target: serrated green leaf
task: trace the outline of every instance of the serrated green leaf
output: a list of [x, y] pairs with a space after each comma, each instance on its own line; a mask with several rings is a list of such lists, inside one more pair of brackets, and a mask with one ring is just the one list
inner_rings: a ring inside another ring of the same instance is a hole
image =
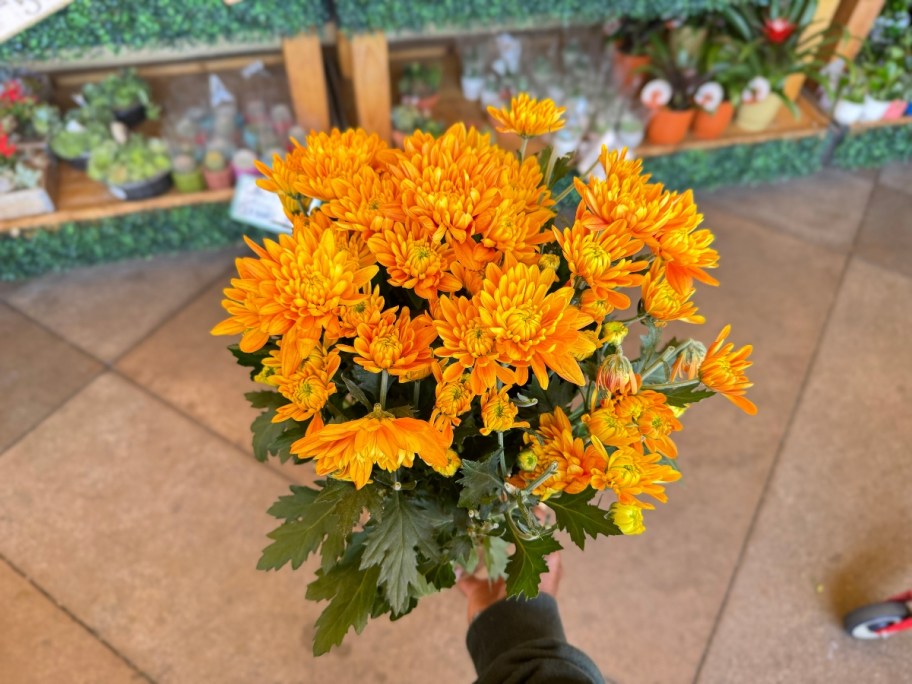
[[463, 460], [460, 468], [464, 476], [457, 481], [462, 488], [458, 503], [461, 508], [475, 509], [496, 499], [503, 488], [503, 483], [499, 471], [499, 458], [496, 452], [479, 461]]
[[365, 627], [375, 605], [380, 568], [375, 566], [361, 569], [361, 555], [360, 550], [350, 558], [347, 556], [344, 562], [335, 565], [327, 572], [320, 572], [318, 578], [307, 587], [306, 597], [311, 600], [330, 600], [329, 604], [317, 619], [313, 645], [313, 654], [318, 656], [328, 652], [334, 646], [340, 645], [350, 628], [354, 628], [355, 632], [360, 634]]
[[456, 575], [451, 561], [446, 560], [439, 563], [426, 562], [421, 565], [419, 570], [429, 584], [438, 590], [449, 588], [455, 585], [456, 581]]
[[268, 390], [257, 391], [245, 393], [245, 397], [250, 403], [253, 408], [261, 409], [272, 408], [278, 408], [289, 403], [288, 399], [276, 391]]
[[495, 580], [506, 577], [506, 569], [509, 557], [509, 545], [504, 539], [497, 537], [487, 537], [484, 541], [483, 551], [484, 559], [484, 565], [488, 576], [491, 580]]
[[319, 490], [312, 489], [308, 487], [303, 486], [291, 485], [291, 495], [282, 496], [268, 509], [267, 513], [272, 516], [281, 519], [288, 520], [301, 518], [306, 515], [309, 508], [320, 494]]
[[262, 368], [262, 363], [263, 359], [270, 355], [268, 345], [255, 352], [250, 353], [241, 351], [238, 344], [233, 344], [228, 346], [229, 350], [235, 358], [238, 365], [245, 367], [251, 368], [250, 377], [253, 380]]
[[615, 525], [607, 511], [596, 506], [588, 503], [597, 493], [593, 490], [589, 489], [578, 494], [570, 495], [565, 493], [548, 499], [544, 503], [555, 512], [557, 526], [568, 533], [575, 544], [584, 550], [586, 535], [594, 538], [599, 534], [608, 536], [621, 534], [620, 529]]
[[418, 558], [416, 547], [430, 543], [433, 535], [433, 521], [422, 508], [407, 499], [401, 493], [395, 492], [386, 497], [379, 515], [379, 520], [366, 532], [365, 549], [361, 563], [362, 567], [376, 566], [380, 568], [379, 579], [384, 588], [385, 595], [394, 613], [399, 614], [406, 610], [411, 597], [426, 588], [418, 571]]
[[271, 446], [270, 451], [279, 458], [280, 462], [284, 464], [292, 457], [291, 448], [294, 443], [305, 436], [307, 427], [290, 420], [283, 422], [285, 427], [284, 431], [276, 438]]
[[532, 599], [538, 595], [541, 575], [549, 570], [544, 556], [562, 549], [561, 545], [551, 536], [545, 536], [531, 540], [524, 540], [514, 533], [512, 529], [507, 529], [507, 540], [515, 545], [514, 553], [510, 557], [506, 569], [507, 578], [506, 583], [507, 596], [524, 596]]
[[715, 392], [708, 390], [701, 390], [697, 389], [698, 383], [693, 384], [676, 388], [657, 390], [666, 396], [666, 400], [668, 405], [676, 407], [685, 407], [691, 404], [696, 403], [706, 398], [713, 396]]
[[273, 445], [286, 428], [282, 423], [273, 423], [272, 418], [276, 414], [275, 409], [270, 409], [256, 417], [251, 426], [251, 430], [253, 434], [252, 444], [255, 458], [261, 462], [265, 462], [270, 452], [275, 450]]

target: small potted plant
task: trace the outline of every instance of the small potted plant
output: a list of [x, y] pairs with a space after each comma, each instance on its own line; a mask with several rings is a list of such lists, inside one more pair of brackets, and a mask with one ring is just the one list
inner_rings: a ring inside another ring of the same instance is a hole
[[122, 143], [116, 138], [108, 140], [92, 150], [87, 169], [90, 178], [105, 183], [112, 195], [122, 200], [137, 200], [150, 198], [167, 192], [171, 185], [171, 162], [166, 144], [158, 138], [148, 138], [139, 134], [130, 134]]
[[836, 101], [833, 110], [833, 117], [836, 122], [844, 126], [849, 126], [859, 121], [863, 115], [867, 90], [867, 85], [863, 71], [859, 66], [847, 59], [844, 63], [844, 69], [838, 80]]
[[615, 80], [623, 90], [635, 90], [642, 81], [645, 67], [649, 64], [650, 58], [648, 53], [652, 35], [664, 35], [665, 30], [664, 21], [653, 19], [647, 20], [626, 18], [621, 20], [617, 27], [611, 34], [609, 38], [614, 44], [613, 71]]
[[67, 112], [62, 121], [50, 126], [50, 146], [55, 155], [78, 170], [86, 170], [91, 152], [106, 141], [111, 139], [110, 127], [112, 114], [108, 110], [101, 111], [87, 106]]
[[479, 100], [485, 87], [485, 78], [480, 65], [470, 63], [464, 65], [461, 80], [462, 93], [465, 99], [473, 102]]
[[442, 79], [442, 67], [439, 63], [431, 64], [423, 64], [419, 62], [413, 62], [406, 65], [402, 76], [398, 82], [399, 93], [402, 98], [403, 104], [411, 104], [428, 113], [436, 104], [439, 98], [439, 90]]
[[392, 132], [394, 144], [399, 147], [403, 145], [405, 138], [412, 134], [417, 130], [425, 131], [435, 136], [440, 135], [444, 130], [443, 124], [424, 114], [416, 106], [406, 105], [399, 105], [393, 109], [392, 116], [393, 132]]
[[696, 113], [693, 100], [696, 83], [695, 70], [687, 65], [679, 63], [672, 55], [666, 43], [657, 35], [653, 35], [650, 41], [649, 54], [650, 60], [645, 70], [656, 78], [644, 84], [640, 94], [640, 101], [652, 112], [645, 135], [650, 143], [661, 145], [675, 145], [683, 141]]
[[137, 75], [135, 69], [130, 68], [106, 77], [99, 82], [86, 84], [82, 90], [82, 96], [86, 104], [97, 110], [106, 109], [112, 112], [115, 119], [129, 126], [136, 126], [147, 118], [156, 120], [160, 113], [160, 108], [152, 102], [148, 83]]
[[48, 159], [46, 154], [36, 149], [22, 150], [0, 124], [0, 220], [46, 213], [54, 210], [54, 206], [46, 190], [46, 186]]
[[234, 152], [231, 158], [231, 168], [236, 176], [249, 175], [256, 176], [261, 174], [256, 167], [257, 156], [251, 149], [241, 148]]
[[750, 78], [750, 70], [744, 63], [739, 44], [726, 36], [713, 33], [704, 40], [698, 59], [698, 72], [707, 80], [696, 89], [694, 99], [697, 109], [693, 122], [692, 131], [695, 138], [703, 140], [715, 139], [721, 136], [731, 123], [742, 92]]
[[190, 193], [203, 191], [206, 187], [205, 181], [199, 164], [195, 156], [189, 152], [181, 152], [173, 156], [172, 163], [172, 177], [174, 185], [179, 192], [186, 193]]
[[223, 189], [232, 187], [234, 180], [234, 173], [223, 150], [217, 147], [211, 146], [206, 150], [204, 157], [202, 170], [206, 185], [209, 189], [214, 190]]

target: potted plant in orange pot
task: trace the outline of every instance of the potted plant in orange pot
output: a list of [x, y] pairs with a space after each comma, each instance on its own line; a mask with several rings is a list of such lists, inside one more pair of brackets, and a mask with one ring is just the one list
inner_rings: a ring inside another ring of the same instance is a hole
[[654, 77], [643, 86], [640, 95], [641, 102], [652, 112], [646, 132], [647, 139], [651, 144], [666, 145], [677, 145], [684, 139], [696, 112], [692, 98], [698, 81], [695, 66], [680, 63], [671, 53], [666, 42], [657, 35], [653, 35], [650, 41], [649, 53], [650, 61], [644, 70]]
[[715, 34], [707, 39], [699, 56], [699, 72], [705, 80], [695, 91], [694, 99], [697, 109], [694, 119], [692, 130], [695, 137], [702, 140], [714, 139], [720, 137], [731, 123], [742, 92], [750, 78], [750, 70], [744, 62], [742, 53], [743, 46], [723, 35]]
[[649, 64], [650, 58], [648, 53], [651, 36], [659, 36], [665, 33], [664, 21], [654, 19], [646, 20], [625, 18], [621, 20], [617, 27], [610, 35], [609, 39], [613, 41], [615, 46], [613, 61], [613, 71], [615, 80], [622, 90], [635, 90], [642, 81], [645, 67]]

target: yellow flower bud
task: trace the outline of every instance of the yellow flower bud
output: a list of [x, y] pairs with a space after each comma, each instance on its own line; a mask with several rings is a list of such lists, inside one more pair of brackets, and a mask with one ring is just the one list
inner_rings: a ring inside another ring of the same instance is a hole
[[254, 378], [255, 382], [272, 386], [275, 386], [275, 382], [269, 379], [276, 374], [276, 367], [269, 365], [264, 365], [260, 371]]
[[445, 467], [432, 466], [436, 472], [446, 477], [452, 477], [461, 465], [461, 460], [456, 452], [449, 448], [446, 453], [447, 463]]
[[526, 472], [530, 472], [534, 470], [538, 463], [538, 459], [532, 449], [525, 449], [519, 453], [517, 462], [521, 470]]
[[482, 401], [481, 410], [484, 426], [478, 431], [483, 435], [487, 435], [494, 431], [500, 432], [520, 427], [530, 427], [529, 423], [524, 421], [514, 422], [518, 412], [518, 408], [510, 399], [507, 393], [507, 386], [498, 391], [493, 389], [487, 392]]
[[680, 376], [689, 379], [695, 379], [698, 375], [700, 366], [705, 358], [707, 353], [706, 347], [698, 341], [694, 340], [690, 340], [690, 344], [676, 357], [672, 367], [672, 381]]
[[602, 328], [602, 339], [604, 343], [616, 346], [620, 346], [627, 335], [629, 330], [625, 324], [618, 321], [609, 321], [604, 324]]
[[645, 531], [642, 510], [637, 505], [623, 504], [615, 502], [611, 504], [609, 511], [615, 524], [621, 531], [625, 535], [638, 535]]
[[613, 394], [636, 394], [639, 388], [639, 379], [635, 373], [630, 362], [622, 353], [618, 353], [607, 356], [598, 372], [596, 380], [598, 387]]
[[543, 254], [539, 257], [538, 266], [543, 269], [550, 269], [556, 271], [560, 268], [560, 256], [553, 254]]

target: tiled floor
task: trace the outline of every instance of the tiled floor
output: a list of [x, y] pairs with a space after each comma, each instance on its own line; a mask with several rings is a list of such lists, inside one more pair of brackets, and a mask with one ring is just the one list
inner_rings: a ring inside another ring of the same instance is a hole
[[[306, 469], [254, 463], [248, 444], [247, 376], [207, 329], [220, 318], [219, 298], [236, 249], [100, 267], [0, 288], [0, 682], [109, 683], [146, 681], [182, 683], [469, 682], [473, 676], [465, 649], [462, 597], [452, 592], [428, 598], [415, 613], [396, 623], [378, 621], [330, 655], [314, 660], [309, 654], [312, 624], [320, 609], [302, 598], [310, 567], [267, 574], [253, 570], [271, 523], [264, 510], [293, 481], [308, 480]], [[912, 167], [892, 167], [877, 174], [834, 171], [780, 185], [705, 193], [698, 197], [723, 255], [719, 289], [701, 288], [698, 300], [714, 331], [731, 321], [735, 342], [755, 344], [754, 399], [762, 410], [751, 420], [723, 401], [691, 409], [680, 444], [685, 475], [642, 537], [607, 540], [566, 556], [566, 575], [560, 599], [569, 638], [593, 656], [607, 677], [623, 684], [903, 681], [912, 671], [912, 635], [875, 643], [853, 642], [840, 631], [840, 615], [849, 608], [912, 587], [912, 456], [912, 366], [908, 363], [912, 318]]]

